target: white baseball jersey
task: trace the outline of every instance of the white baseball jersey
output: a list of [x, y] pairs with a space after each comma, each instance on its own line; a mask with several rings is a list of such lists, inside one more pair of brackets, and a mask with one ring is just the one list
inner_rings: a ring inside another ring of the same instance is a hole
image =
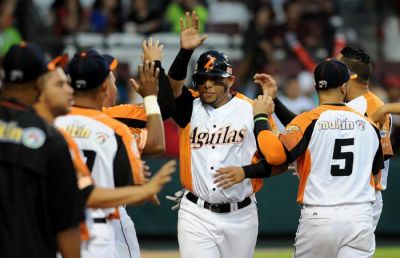
[[[393, 152], [390, 140], [391, 126], [391, 117], [392, 116], [388, 115], [385, 125], [380, 129], [381, 141], [383, 151], [385, 158], [384, 166], [385, 166], [380, 175], [380, 181], [376, 188], [379, 190], [385, 190], [387, 186], [387, 180], [389, 169], [389, 158], [393, 156]], [[371, 118], [374, 113], [384, 104], [378, 97], [371, 92], [370, 92], [358, 97], [347, 103], [348, 107], [349, 106], [361, 114]]]
[[238, 93], [227, 103], [216, 109], [208, 105], [202, 103], [197, 93], [189, 91], [187, 88], [184, 88], [181, 96], [177, 101], [180, 111], [178, 115], [175, 119], [180, 127], [180, 174], [182, 185], [187, 189], [202, 199], [211, 203], [219, 203], [240, 202], [260, 189], [262, 185], [262, 180], [258, 179], [246, 179], [241, 183], [235, 185], [227, 189], [217, 188], [213, 182], [214, 180], [213, 176], [216, 169], [229, 166], [242, 166], [251, 164], [257, 150], [256, 140], [253, 131], [254, 126], [251, 101], [243, 95]]
[[[375, 197], [374, 181], [372, 175], [373, 170], [376, 174], [383, 166], [383, 157], [378, 129], [365, 117], [346, 106], [338, 104], [339, 105], [323, 105], [317, 108], [299, 115], [289, 124], [279, 138], [286, 150], [287, 161], [292, 162], [297, 159], [297, 166], [300, 182], [297, 201], [301, 204], [318, 205], [322, 206], [344, 204], [365, 203], [374, 201]], [[268, 144], [262, 142], [258, 144]]]
[[[74, 139], [85, 157], [87, 166], [91, 171], [93, 180], [96, 186], [106, 188], [112, 188], [120, 186], [143, 183], [143, 176], [142, 165], [135, 142], [128, 128], [123, 124], [96, 110], [79, 108], [73, 108], [69, 115], [58, 117], [55, 122], [56, 126], [62, 128], [70, 134]], [[104, 218], [114, 214], [115, 209], [93, 209], [92, 214], [93, 218]]]

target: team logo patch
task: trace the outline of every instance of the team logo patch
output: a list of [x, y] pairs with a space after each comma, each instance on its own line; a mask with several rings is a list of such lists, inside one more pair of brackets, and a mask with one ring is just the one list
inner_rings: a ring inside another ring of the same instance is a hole
[[41, 147], [44, 144], [46, 137], [45, 133], [40, 129], [35, 127], [31, 127], [24, 129], [24, 131], [23, 136], [21, 141], [23, 145], [29, 148], [33, 149], [37, 149]]
[[96, 135], [96, 140], [99, 144], [103, 144], [107, 141], [109, 137], [106, 133], [102, 132], [97, 132]]
[[387, 132], [386, 127], [382, 127], [384, 128], [380, 131], [380, 136], [383, 138], [387, 136]]
[[290, 125], [286, 127], [284, 132], [282, 133], [284, 134], [288, 134], [298, 132], [300, 131], [300, 127], [299, 127], [296, 125]]
[[84, 80], [77, 80], [75, 83], [76, 87], [79, 89], [86, 88], [87, 82]]
[[362, 131], [364, 131], [365, 127], [365, 122], [361, 120], [357, 120], [356, 123], [357, 128], [361, 130]]
[[319, 81], [318, 82], [318, 88], [323, 89], [327, 88], [327, 81], [323, 80]]

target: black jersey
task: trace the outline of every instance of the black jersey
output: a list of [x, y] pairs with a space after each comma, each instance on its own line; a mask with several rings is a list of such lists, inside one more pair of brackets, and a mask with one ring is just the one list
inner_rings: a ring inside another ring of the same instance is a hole
[[56, 256], [56, 243], [55, 237], [58, 232], [77, 226], [82, 218], [83, 211], [79, 203], [79, 198], [76, 175], [66, 141], [56, 129], [49, 125], [30, 108], [13, 101], [0, 100], [0, 243], [1, 257], [17, 258], [21, 257], [44, 258]]

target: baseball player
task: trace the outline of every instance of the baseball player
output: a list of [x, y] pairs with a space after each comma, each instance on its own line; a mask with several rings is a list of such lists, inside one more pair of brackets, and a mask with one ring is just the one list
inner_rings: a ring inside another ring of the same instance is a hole
[[[148, 184], [138, 187], [134, 186], [112, 189], [107, 189], [93, 186], [89, 170], [83, 161], [78, 147], [71, 136], [65, 130], [60, 130], [67, 142], [70, 149], [78, 179], [78, 185], [81, 190], [82, 200], [82, 205], [94, 208], [113, 207], [125, 204], [137, 204], [149, 198], [160, 190], [163, 185], [170, 179], [169, 175], [172, 170], [173, 166], [163, 168], [163, 172], [153, 177]], [[53, 124], [56, 117], [68, 114], [73, 103], [73, 90], [69, 84], [67, 77], [62, 69], [59, 67], [54, 70], [44, 75], [40, 85], [40, 95], [34, 107], [38, 114], [50, 124]], [[90, 235], [85, 223], [81, 224], [81, 240], [89, 240]]]
[[182, 258], [219, 257], [240, 258], [253, 256], [258, 232], [258, 217], [254, 194], [263, 186], [261, 180], [247, 178], [241, 183], [229, 189], [219, 189], [213, 182], [213, 175], [216, 169], [223, 166], [235, 165], [240, 166], [249, 165], [257, 159], [255, 155], [257, 148], [253, 132], [252, 109], [252, 102], [241, 94], [231, 92], [230, 88], [235, 80], [230, 62], [226, 55], [217, 51], [207, 51], [199, 57], [193, 77], [194, 90], [190, 90], [183, 85], [186, 77], [188, 63], [193, 52], [207, 37], [198, 35], [199, 21], [194, 11], [191, 16], [186, 13], [186, 26], [181, 18], [181, 49], [174, 61], [169, 71], [169, 76], [179, 112], [173, 117], [180, 128], [180, 174], [181, 182], [185, 190], [184, 196], [181, 200], [178, 218], [178, 236], [180, 253]]
[[[174, 100], [168, 79], [164, 73], [161, 63], [163, 45], [160, 45], [157, 40], [153, 45], [152, 37], [147, 41], [143, 41], [143, 58], [145, 62], [154, 61], [155, 67], [160, 70], [159, 83], [155, 83], [149, 75], [143, 75], [143, 69], [139, 67], [140, 86], [134, 79], [130, 79], [130, 83], [135, 89], [144, 99], [144, 104], [135, 104], [115, 105], [116, 87], [111, 87], [112, 91], [106, 100], [104, 105], [103, 112], [127, 125], [137, 141], [138, 148], [141, 154], [148, 154], [153, 155], [165, 152], [165, 141], [162, 117], [158, 102], [163, 106], [163, 118], [166, 119], [173, 110], [174, 106]], [[120, 258], [125, 257], [129, 257], [140, 258], [140, 250], [133, 221], [131, 220], [124, 207], [120, 207], [120, 221], [114, 220], [113, 223], [117, 238], [117, 249]], [[156, 97], [159, 93], [163, 96], [162, 101]], [[169, 99], [167, 106], [164, 102]]]
[[[346, 101], [348, 101], [347, 105], [351, 107], [360, 113], [370, 118], [378, 109], [385, 104], [374, 94], [370, 91], [368, 86], [369, 82], [369, 77], [372, 69], [371, 58], [364, 50], [349, 47], [345, 47], [340, 53], [338, 59], [345, 63], [352, 72], [358, 75], [356, 79], [349, 81], [348, 86], [349, 91], [348, 92]], [[382, 212], [383, 204], [381, 191], [385, 190], [387, 186], [387, 180], [389, 169], [389, 158], [393, 156], [393, 152], [390, 140], [391, 118], [389, 114], [387, 114], [386, 120], [380, 129], [381, 140], [385, 161], [385, 167], [379, 175], [379, 182], [377, 183], [376, 194], [376, 200], [373, 206], [373, 220], [374, 228], [375, 230]]]
[[[142, 165], [136, 145], [128, 128], [123, 124], [109, 117], [100, 111], [102, 107], [105, 96], [114, 82], [110, 66], [105, 57], [92, 50], [76, 54], [70, 63], [69, 70], [73, 86], [76, 91], [75, 96], [75, 106], [68, 116], [57, 118], [56, 124], [63, 128], [72, 135], [86, 158], [86, 163], [92, 172], [92, 176], [96, 186], [111, 188], [125, 186], [128, 182], [138, 184], [143, 183]], [[117, 257], [115, 242], [115, 233], [110, 221], [119, 217], [117, 208], [110, 209], [91, 209], [94, 220], [94, 224], [91, 231], [93, 238], [83, 252], [84, 257]], [[105, 202], [103, 207], [109, 207]]]
[[[374, 250], [374, 229], [372, 223], [372, 204], [375, 199], [375, 184], [373, 176], [378, 174], [383, 165], [383, 155], [379, 131], [370, 120], [344, 104], [344, 100], [347, 93], [347, 83], [351, 76], [345, 64], [335, 59], [328, 59], [317, 66], [314, 73], [320, 106], [308, 112], [302, 113], [286, 126], [285, 131], [278, 137], [271, 132], [262, 122], [273, 109], [273, 102], [271, 97], [259, 96], [254, 105], [255, 124], [258, 143], [263, 155], [270, 164], [277, 165], [290, 162], [297, 161], [297, 170], [300, 181], [297, 202], [302, 206], [299, 226], [296, 235], [294, 257], [324, 257], [328, 258], [357, 257], [372, 257]], [[221, 172], [217, 177], [223, 183], [224, 174], [230, 174], [230, 170]]]
[[57, 248], [65, 258], [80, 258], [79, 245], [80, 241], [78, 225], [84, 213], [79, 204], [79, 195], [73, 166], [66, 142], [58, 132], [35, 113], [31, 107], [35, 102], [40, 91], [39, 82], [43, 79], [43, 75], [54, 68], [46, 64], [43, 52], [33, 45], [24, 43], [10, 47], [1, 63], [4, 73], [4, 85], [1, 92], [0, 107], [0, 180], [1, 187], [0, 200], [1, 209], [0, 216], [0, 245], [2, 257], [12, 257], [55, 258]]

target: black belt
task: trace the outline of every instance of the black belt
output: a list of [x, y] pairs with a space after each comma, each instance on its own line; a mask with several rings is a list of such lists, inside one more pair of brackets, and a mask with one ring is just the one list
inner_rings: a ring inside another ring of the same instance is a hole
[[[227, 213], [231, 211], [231, 204], [229, 203], [217, 204], [209, 203], [206, 201], [204, 201], [204, 208], [216, 213]], [[242, 201], [237, 203], [238, 210], [239, 209], [243, 208], [251, 204], [251, 199], [248, 197], [247, 197]], [[192, 202], [196, 204], [199, 198], [192, 193], [190, 192], [186, 194], [186, 198]]]
[[105, 218], [94, 218], [93, 221], [94, 219], [94, 223], [107, 223], [107, 219]]

